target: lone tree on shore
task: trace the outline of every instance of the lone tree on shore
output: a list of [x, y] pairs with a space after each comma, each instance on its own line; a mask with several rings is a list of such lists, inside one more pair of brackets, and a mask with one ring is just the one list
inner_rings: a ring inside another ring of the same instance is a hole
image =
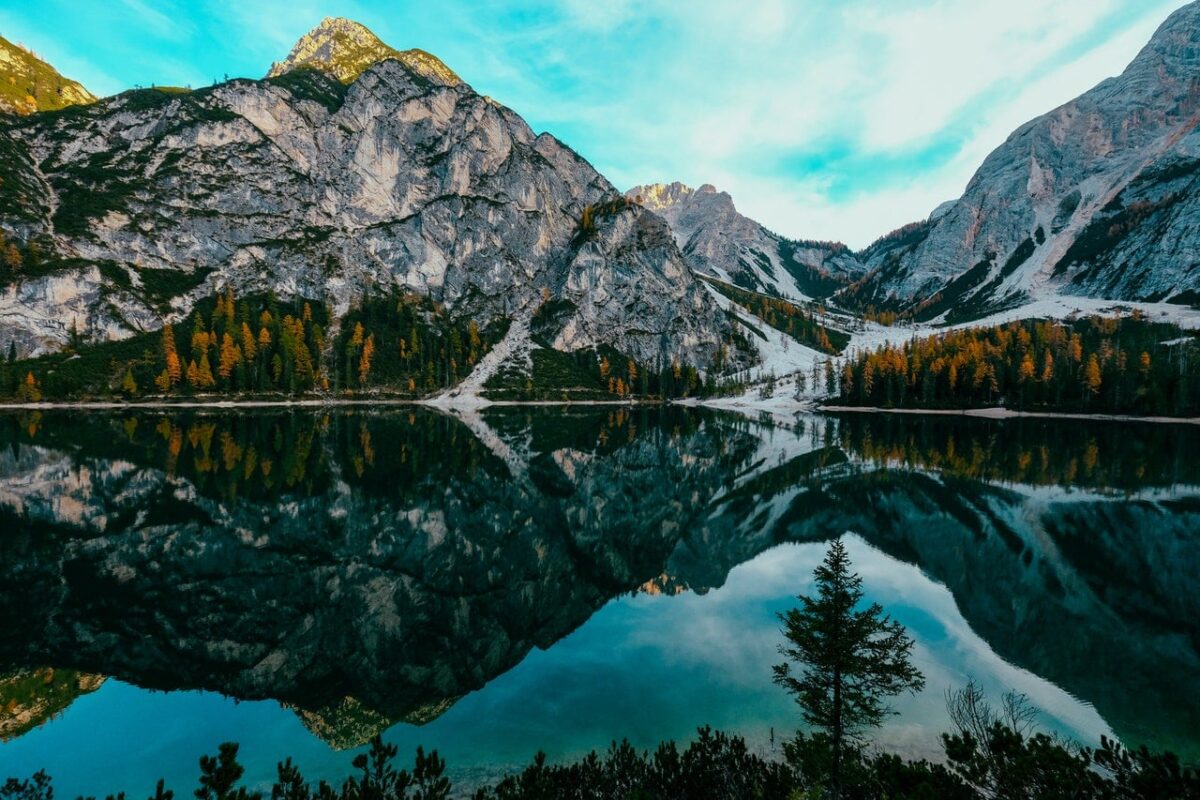
[[912, 640], [901, 623], [891, 620], [877, 603], [859, 609], [863, 598], [862, 579], [852, 571], [845, 545], [838, 539], [831, 544], [821, 565], [814, 572], [817, 585], [817, 597], [798, 596], [802, 606], [779, 615], [787, 642], [779, 650], [788, 661], [774, 667], [774, 681], [794, 695], [807, 723], [825, 729], [831, 737], [833, 798], [841, 798], [843, 753], [847, 739], [858, 740], [865, 728], [878, 727], [891, 711], [885, 699], [906, 690], [917, 692], [924, 688], [924, 678], [911, 661]]

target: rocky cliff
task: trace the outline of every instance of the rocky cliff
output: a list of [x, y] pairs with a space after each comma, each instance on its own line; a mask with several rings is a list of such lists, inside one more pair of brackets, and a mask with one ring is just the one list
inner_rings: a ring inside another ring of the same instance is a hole
[[60, 346], [72, 321], [90, 338], [114, 338], [159, 325], [161, 316], [179, 315], [223, 285], [243, 293], [268, 291], [326, 301], [340, 315], [365, 293], [405, 290], [423, 293], [481, 321], [530, 312], [547, 297], [568, 299], [575, 313], [563, 316], [563, 346], [581, 347], [604, 342], [640, 358], [669, 357], [705, 366], [729, 329], [724, 317], [699, 286], [673, 243], [655, 238], [643, 248], [640, 234], [653, 228], [645, 210], [631, 206], [597, 217], [593, 230], [580, 229], [585, 209], [620, 194], [582, 158], [549, 134], [536, 134], [512, 111], [473, 90], [435, 59], [418, 51], [393, 51], [354, 23], [328, 19], [298, 43], [291, 56], [262, 80], [237, 80], [196, 91], [134, 90], [92, 105], [0, 124], [0, 142], [15, 154], [4, 166], [5, 185], [22, 186], [0, 218], [0, 229], [37, 252], [0, 291], [0, 341], [15, 339], [23, 355]]

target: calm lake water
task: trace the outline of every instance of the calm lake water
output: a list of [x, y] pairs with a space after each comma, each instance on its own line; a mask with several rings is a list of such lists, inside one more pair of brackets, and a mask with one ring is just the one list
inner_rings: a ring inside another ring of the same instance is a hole
[[167, 411], [0, 413], [0, 778], [48, 769], [60, 795], [151, 792], [159, 776], [179, 793], [194, 789], [198, 758], [226, 740], [240, 741], [249, 784], [271, 781], [277, 761], [292, 755], [310, 779], [343, 777], [362, 742], [381, 730], [407, 757], [418, 744], [441, 751], [459, 785], [487, 780], [545, 750], [552, 759], [571, 758], [625, 736], [640, 747], [691, 737], [700, 724], [740, 733], [765, 754], [798, 726], [797, 709], [769, 678], [780, 637], [775, 615], [812, 588], [811, 573], [831, 538], [845, 535], [869, 596], [910, 629], [928, 686], [921, 695], [900, 697], [877, 742], [912, 756], [938, 757], [946, 691], [975, 678], [994, 697], [1016, 689], [1041, 709], [1041, 725], [1088, 743], [1106, 735], [1200, 756], [1200, 429], [1190, 426], [862, 415], [799, 418], [787, 427], [704, 410], [591, 408], [506, 408], [455, 417], [423, 409], [229, 412]]

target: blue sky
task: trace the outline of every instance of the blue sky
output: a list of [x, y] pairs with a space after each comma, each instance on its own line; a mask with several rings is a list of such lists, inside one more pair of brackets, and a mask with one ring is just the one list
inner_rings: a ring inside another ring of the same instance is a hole
[[693, 185], [710, 182], [731, 193], [740, 210], [788, 236], [842, 240], [857, 247], [959, 195], [982, 158], [1017, 126], [1121, 71], [1180, 0], [787, 0], [203, 0], [0, 0], [0, 35], [21, 42], [99, 95], [138, 84], [204, 85], [225, 75], [259, 77], [323, 16], [346, 16], [362, 22], [395, 48], [420, 47], [438, 55], [474, 87], [515, 109], [537, 130], [548, 130], [578, 150], [621, 188], [644, 182], [680, 180]]

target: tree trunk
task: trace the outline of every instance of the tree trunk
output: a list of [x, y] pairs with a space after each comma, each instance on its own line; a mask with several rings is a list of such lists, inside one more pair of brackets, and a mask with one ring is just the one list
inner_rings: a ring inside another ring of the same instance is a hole
[[833, 690], [834, 688], [833, 705], [833, 763], [832, 767], [833, 787], [833, 800], [840, 800], [842, 792], [841, 765], [842, 749], [842, 700], [841, 696], [842, 680], [840, 667], [836, 667], [834, 671]]

